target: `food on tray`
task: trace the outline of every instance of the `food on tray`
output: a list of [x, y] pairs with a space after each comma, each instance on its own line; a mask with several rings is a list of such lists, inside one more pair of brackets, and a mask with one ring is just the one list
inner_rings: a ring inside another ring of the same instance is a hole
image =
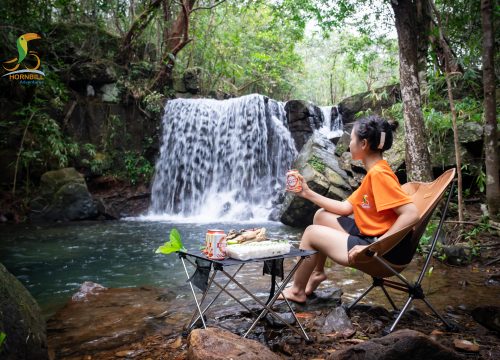
[[256, 259], [281, 255], [286, 254], [290, 252], [291, 245], [286, 241], [260, 241], [258, 242], [254, 242], [241, 244], [237, 244], [227, 245], [226, 250], [226, 255], [232, 258], [240, 260]]
[[245, 243], [265, 241], [266, 239], [266, 227], [251, 229], [236, 231], [237, 230], [232, 230], [227, 234], [226, 239], [228, 245], [235, 244], [241, 244]]

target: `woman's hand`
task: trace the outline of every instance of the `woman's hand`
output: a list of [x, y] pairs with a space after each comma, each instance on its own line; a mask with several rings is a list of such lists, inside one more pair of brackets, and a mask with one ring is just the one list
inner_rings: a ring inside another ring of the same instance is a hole
[[305, 179], [304, 178], [301, 174], [297, 174], [299, 180], [301, 184], [302, 190], [298, 192], [290, 191], [288, 192], [291, 192], [297, 195], [297, 196], [304, 197], [302, 198], [306, 197], [306, 195], [310, 190]]
[[[361, 253], [368, 245], [355, 245], [348, 253], [348, 261], [349, 265], [354, 265], [357, 263], [361, 263], [364, 261], [358, 261], [361, 259], [357, 259], [357, 261], [356, 262], [356, 258], [360, 252]], [[365, 258], [368, 260], [371, 258], [367, 257]]]

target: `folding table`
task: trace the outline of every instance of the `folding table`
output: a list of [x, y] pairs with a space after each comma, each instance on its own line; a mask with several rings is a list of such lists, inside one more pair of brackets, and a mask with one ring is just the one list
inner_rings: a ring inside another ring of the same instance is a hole
[[[204, 328], [206, 328], [205, 320], [203, 315], [215, 302], [223, 291], [251, 313], [255, 313], [226, 288], [231, 282], [253, 299], [262, 309], [243, 337], [247, 336], [261, 319], [269, 313], [309, 342], [309, 338], [291, 306], [289, 301], [285, 298], [285, 302], [293, 316], [299, 328], [293, 326], [284, 320], [280, 314], [276, 313], [272, 308], [275, 302], [293, 276], [293, 275], [303, 261], [308, 257], [316, 253], [315, 251], [297, 249], [292, 247], [290, 253], [278, 256], [258, 259], [251, 259], [243, 261], [230, 258], [219, 260], [208, 259], [204, 254], [199, 251], [177, 252], [181, 260], [196, 304], [196, 308], [190, 321], [187, 327], [187, 331], [191, 330], [200, 318]], [[247, 263], [263, 262], [264, 266], [264, 273], [271, 274], [271, 286], [268, 300], [264, 302], [247, 289], [241, 282], [236, 279], [236, 275]], [[279, 274], [284, 259], [298, 257], [297, 262], [285, 277], [283, 272]], [[199, 281], [195, 284], [194, 278], [197, 271], [204, 271], [206, 275], [210, 275], [206, 283], [200, 285]], [[219, 291], [202, 311], [203, 304], [207, 298], [207, 294], [213, 286], [219, 287]], [[218, 283], [215, 279], [216, 273], [221, 273], [227, 278], [227, 282], [223, 285]], [[190, 277], [186, 264], [187, 262], [197, 269], [194, 275]], [[203, 293], [200, 301], [198, 301], [193, 284], [201, 289]], [[231, 274], [224, 269], [232, 266], [238, 268]], [[282, 284], [277, 284], [276, 277], [278, 274], [283, 278]]]

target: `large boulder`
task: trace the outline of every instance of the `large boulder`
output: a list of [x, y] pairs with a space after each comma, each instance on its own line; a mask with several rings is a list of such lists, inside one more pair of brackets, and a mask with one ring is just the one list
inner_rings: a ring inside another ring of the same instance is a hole
[[395, 359], [418, 360], [424, 359], [429, 360], [447, 360], [464, 359], [458, 353], [436, 342], [429, 337], [417, 331], [405, 329], [394, 332], [384, 337], [370, 340], [363, 343], [352, 346], [346, 349], [335, 352], [326, 359], [331, 360], [386, 360]]
[[234, 334], [219, 328], [208, 328], [206, 329], [196, 329], [191, 332], [188, 339], [188, 354], [187, 358], [190, 360], [216, 360], [231, 359], [252, 360], [256, 359], [263, 360], [278, 360], [282, 358], [270, 350], [265, 346], [257, 341], [249, 339], [242, 338]]
[[378, 112], [382, 109], [390, 107], [401, 100], [401, 96], [399, 84], [395, 84], [375, 89], [372, 91], [356, 94], [345, 99], [339, 103], [338, 107], [343, 119], [345, 125], [354, 121], [357, 113], [368, 110]]
[[299, 152], [303, 146], [316, 130], [320, 128], [323, 122], [323, 116], [320, 108], [307, 101], [295, 100], [290, 100], [285, 104], [285, 109], [288, 121], [288, 127], [295, 142], [296, 148]]
[[40, 196], [34, 199], [31, 204], [32, 211], [31, 218], [34, 221], [65, 221], [91, 219], [96, 218], [98, 214], [97, 204], [93, 199], [87, 188], [84, 177], [73, 168], [67, 168], [59, 170], [47, 172], [41, 176]]
[[0, 264], [0, 332], [6, 333], [6, 338], [0, 350], [0, 358], [7, 360], [41, 360], [48, 359], [45, 322], [41, 314], [39, 306], [30, 294], [22, 284]]
[[[344, 200], [352, 191], [346, 172], [339, 167], [337, 158], [334, 154], [335, 147], [327, 138], [316, 132], [303, 147], [294, 164], [294, 168], [298, 170], [304, 177], [309, 187], [316, 192], [333, 199]], [[291, 193], [287, 193], [281, 209], [280, 221], [285, 224], [298, 227], [303, 227], [311, 224], [318, 206]]]

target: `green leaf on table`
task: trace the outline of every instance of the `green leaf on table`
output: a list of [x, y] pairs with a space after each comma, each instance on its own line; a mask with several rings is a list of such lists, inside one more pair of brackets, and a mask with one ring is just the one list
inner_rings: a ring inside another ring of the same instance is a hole
[[175, 228], [171, 230], [169, 237], [170, 240], [166, 242], [156, 250], [156, 253], [167, 254], [173, 253], [174, 252], [181, 251], [185, 252], [186, 250], [182, 242], [180, 233]]
[[4, 332], [0, 332], [0, 350], [2, 346], [2, 345], [6, 338], [6, 334]]

